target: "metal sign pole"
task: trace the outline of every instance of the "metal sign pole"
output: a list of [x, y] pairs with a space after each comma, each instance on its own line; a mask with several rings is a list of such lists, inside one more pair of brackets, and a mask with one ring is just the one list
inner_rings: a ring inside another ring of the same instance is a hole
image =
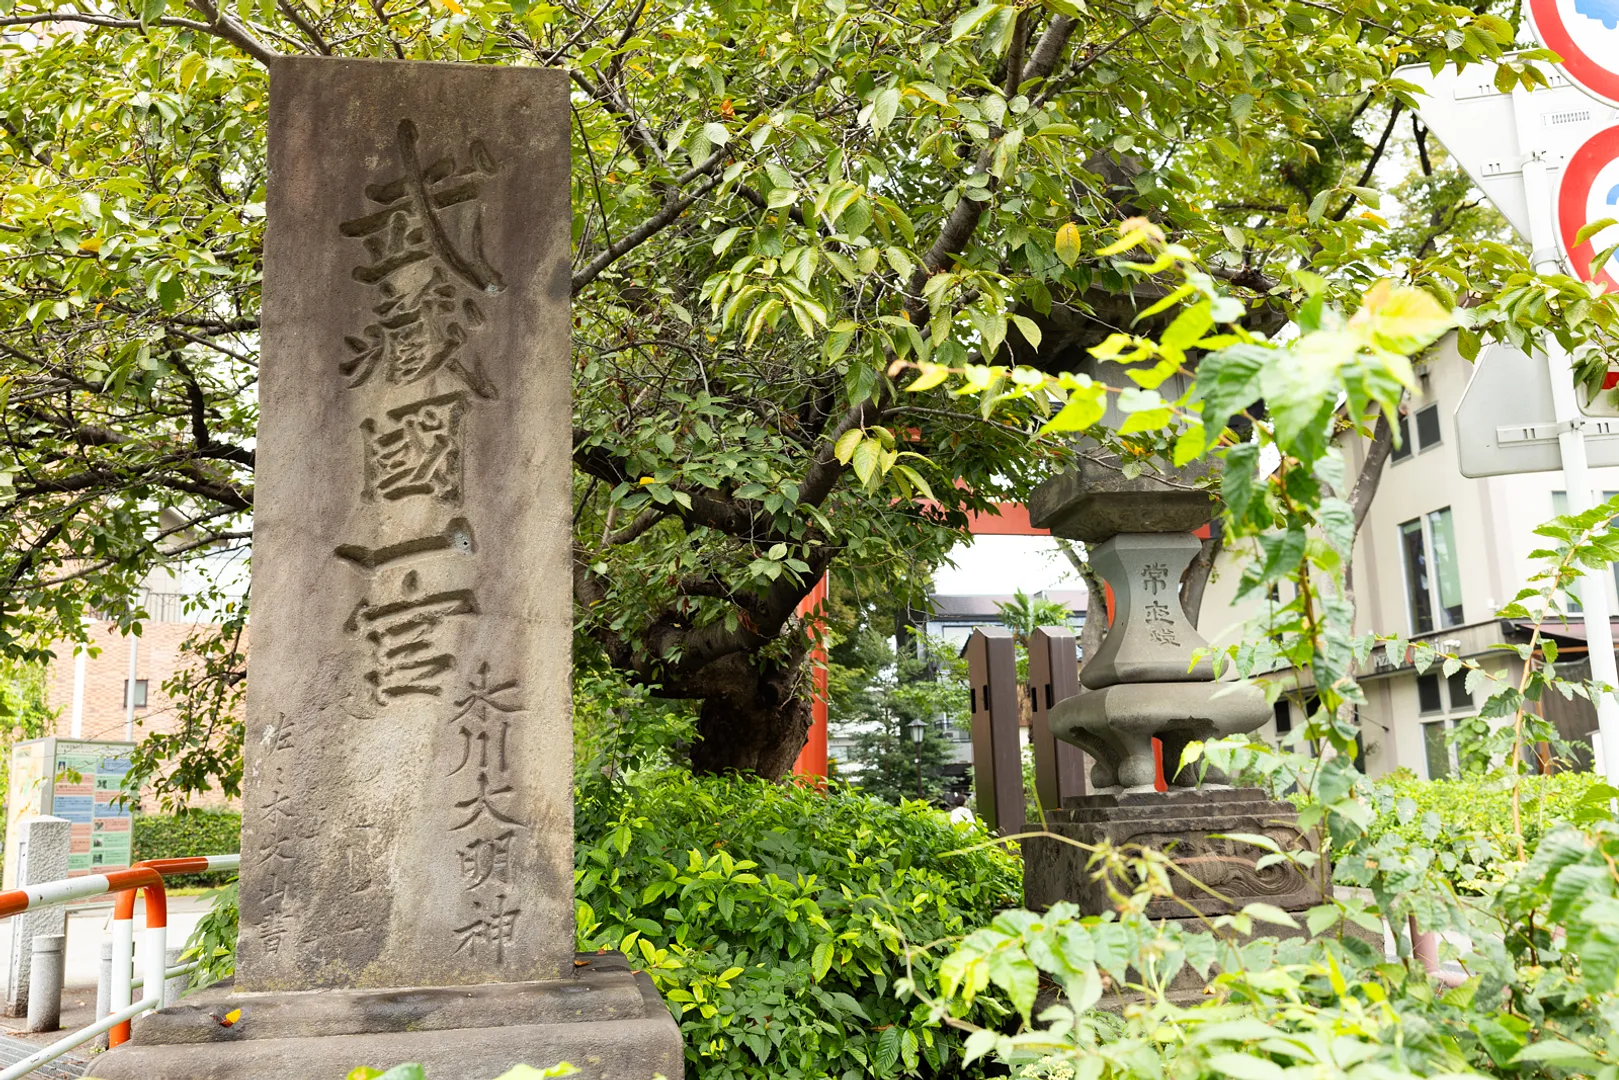
[[[1564, 269], [1557, 242], [1553, 214], [1553, 193], [1548, 179], [1547, 152], [1538, 135], [1538, 114], [1530, 109], [1529, 92], [1517, 87], [1512, 94], [1520, 148], [1525, 156], [1522, 175], [1527, 203], [1532, 265], [1538, 273], [1562, 273]], [[1555, 337], [1547, 335], [1545, 351], [1559, 433], [1558, 437], [1569, 512], [1576, 515], [1592, 508], [1593, 502], [1582, 416], [1576, 399], [1569, 357]], [[1593, 578], [1581, 597], [1593, 682], [1611, 687], [1619, 687], [1606, 582]], [[1619, 700], [1610, 692], [1595, 695], [1603, 773], [1610, 784], [1619, 786]]]

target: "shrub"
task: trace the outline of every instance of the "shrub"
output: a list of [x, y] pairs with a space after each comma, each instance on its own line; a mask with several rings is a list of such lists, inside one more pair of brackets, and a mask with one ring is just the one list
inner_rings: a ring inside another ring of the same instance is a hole
[[[1438, 871], [1457, 889], [1475, 894], [1505, 881], [1517, 868], [1517, 844], [1513, 828], [1511, 777], [1507, 776], [1422, 780], [1404, 769], [1367, 786], [1378, 816], [1346, 851], [1370, 851], [1388, 836], [1432, 850]], [[1548, 776], [1524, 776], [1520, 796], [1520, 814], [1526, 853], [1533, 853], [1544, 834], [1578, 817], [1590, 789], [1602, 779], [1591, 773], [1564, 772]]]
[[650, 974], [681, 1024], [690, 1073], [696, 1079], [922, 1076], [959, 1057], [956, 1034], [924, 1025], [922, 1011], [897, 999], [896, 983], [932, 978], [937, 957], [911, 948], [962, 935], [1020, 898], [1020, 863], [993, 847], [962, 852], [986, 836], [916, 802], [894, 807], [836, 784], [825, 791], [739, 778], [701, 778], [670, 770], [641, 773], [622, 784], [582, 789], [575, 866], [580, 948], [620, 948]]
[[[241, 841], [241, 815], [237, 812], [217, 810], [189, 810], [174, 814], [137, 815], [134, 819], [132, 843], [135, 860], [238, 853]], [[222, 885], [235, 877], [235, 870], [209, 873], [182, 875], [165, 879], [170, 887], [214, 887]]]

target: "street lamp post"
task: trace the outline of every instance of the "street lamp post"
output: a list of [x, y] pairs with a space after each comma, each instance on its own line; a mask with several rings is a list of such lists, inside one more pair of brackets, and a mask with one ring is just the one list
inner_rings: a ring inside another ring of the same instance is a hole
[[924, 799], [921, 758], [921, 749], [926, 725], [920, 718], [914, 720], [907, 726], [914, 746], [917, 781], [917, 795], [919, 801]]

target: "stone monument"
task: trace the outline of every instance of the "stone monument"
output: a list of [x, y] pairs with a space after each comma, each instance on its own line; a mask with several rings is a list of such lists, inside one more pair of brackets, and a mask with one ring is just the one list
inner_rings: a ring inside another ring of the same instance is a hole
[[[1090, 795], [1068, 798], [1048, 815], [1047, 830], [1086, 844], [1138, 845], [1167, 851], [1189, 875], [1231, 900], [1230, 904], [1177, 878], [1175, 898], [1154, 899], [1146, 914], [1157, 919], [1226, 913], [1258, 900], [1295, 912], [1322, 902], [1314, 880], [1290, 865], [1256, 866], [1265, 851], [1247, 844], [1214, 838], [1221, 833], [1266, 835], [1285, 849], [1300, 850], [1309, 844], [1290, 806], [1269, 799], [1256, 789], [1232, 789], [1215, 773], [1200, 787], [1193, 769], [1178, 769], [1187, 742], [1254, 731], [1270, 714], [1259, 689], [1215, 681], [1210, 662], [1196, 653], [1208, 645], [1186, 618], [1180, 600], [1180, 578], [1201, 544], [1191, 531], [1212, 520], [1212, 498], [1196, 484], [1199, 474], [1125, 476], [1114, 460], [1083, 452], [1074, 470], [1040, 485], [1030, 500], [1031, 520], [1055, 534], [1091, 543], [1091, 564], [1112, 589], [1114, 616], [1103, 644], [1080, 670], [1081, 693], [1053, 704], [1047, 717], [1052, 737], [1080, 746], [1093, 761]], [[1087, 915], [1112, 910], [1107, 884], [1093, 879], [1088, 853], [1051, 837], [1033, 837], [1023, 842], [1026, 904], [1040, 910], [1059, 900], [1075, 901]], [[1159, 757], [1168, 791], [1157, 791]]]
[[[97, 1059], [97, 1076], [148, 1080], [282, 1076], [339, 1080], [355, 1066], [423, 1062], [433, 1080], [484, 1080], [520, 1062], [543, 1067], [567, 1059], [587, 1077], [635, 1080], [682, 1075], [680, 1032], [649, 981], [613, 954], [575, 957], [572, 882], [570, 253], [568, 79], [562, 70], [286, 57], [271, 64], [269, 193], [255, 526], [254, 637], [247, 708], [239, 954], [234, 990], [136, 1020], [133, 1043]], [[215, 1017], [236, 1007], [241, 1019], [226, 1028]]]

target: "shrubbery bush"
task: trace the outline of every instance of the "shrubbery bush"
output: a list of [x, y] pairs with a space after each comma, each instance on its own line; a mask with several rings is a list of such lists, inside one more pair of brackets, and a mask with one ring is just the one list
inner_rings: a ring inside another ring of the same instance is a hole
[[[238, 853], [241, 841], [241, 816], [238, 812], [218, 810], [189, 810], [175, 814], [139, 814], [134, 817], [132, 843], [135, 860]], [[222, 885], [236, 876], [234, 870], [210, 873], [174, 876], [166, 879], [170, 887], [213, 887]]]
[[[1367, 784], [1367, 791], [1378, 815], [1346, 851], [1369, 852], [1390, 836], [1433, 852], [1439, 872], [1459, 890], [1477, 893], [1490, 886], [1499, 886], [1518, 869], [1510, 775], [1432, 780], [1420, 779], [1406, 769]], [[1563, 772], [1549, 776], [1521, 777], [1520, 814], [1526, 854], [1532, 854], [1544, 834], [1579, 817], [1587, 795], [1602, 779], [1590, 773]]]
[[699, 778], [675, 769], [639, 773], [625, 782], [582, 788], [576, 854], [579, 947], [621, 949], [651, 975], [681, 1023], [690, 1076], [704, 1080], [752, 1078], [884, 1077], [960, 1062], [958, 1035], [923, 1024], [925, 1010], [896, 998], [895, 985], [913, 972], [918, 982], [934, 978], [938, 957], [909, 949], [965, 934], [1021, 898], [1020, 864], [1014, 856], [990, 847], [963, 852], [987, 837], [915, 802], [895, 807], [836, 785], [825, 791], [738, 778]]

